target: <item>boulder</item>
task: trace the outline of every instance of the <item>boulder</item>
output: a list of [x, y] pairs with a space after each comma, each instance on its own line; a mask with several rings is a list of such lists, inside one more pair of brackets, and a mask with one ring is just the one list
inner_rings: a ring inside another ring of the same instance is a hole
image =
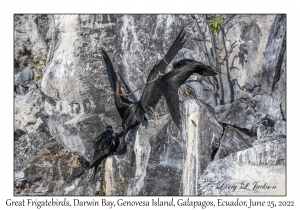
[[221, 159], [233, 153], [244, 150], [249, 149], [254, 141], [254, 138], [249, 136], [241, 131], [231, 126], [227, 125], [220, 140], [220, 145], [214, 157], [214, 161], [215, 160]]
[[248, 149], [234, 153], [222, 159], [217, 160], [210, 163], [202, 176], [200, 177], [199, 182], [198, 194], [206, 196], [217, 195], [256, 195], [286, 195], [286, 145], [285, 141], [271, 141], [266, 143], [258, 145]]

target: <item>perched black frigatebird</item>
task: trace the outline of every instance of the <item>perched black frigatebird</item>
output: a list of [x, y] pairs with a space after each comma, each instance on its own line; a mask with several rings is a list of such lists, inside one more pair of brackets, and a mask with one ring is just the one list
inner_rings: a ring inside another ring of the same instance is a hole
[[100, 150], [104, 150], [103, 149], [108, 147], [112, 138], [115, 136], [114, 132], [112, 128], [112, 126], [107, 126], [105, 131], [98, 136], [94, 139], [94, 147], [96, 151], [101, 144], [100, 149]]
[[[119, 137], [119, 135], [117, 134], [112, 133], [112, 135], [108, 138], [107, 138], [105, 142], [101, 142], [104, 147], [109, 147], [109, 149], [107, 153], [103, 155], [98, 158], [91, 164], [87, 161], [82, 159], [80, 161], [81, 166], [86, 170], [94, 168], [94, 172], [93, 179], [94, 180], [98, 167], [105, 159], [116, 152], [120, 144]], [[98, 145], [99, 147], [99, 144]]]

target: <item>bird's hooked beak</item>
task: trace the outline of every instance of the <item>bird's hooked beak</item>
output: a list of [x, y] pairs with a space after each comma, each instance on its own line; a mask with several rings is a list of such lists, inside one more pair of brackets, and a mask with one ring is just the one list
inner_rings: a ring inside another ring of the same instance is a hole
[[201, 69], [200, 74], [204, 76], [214, 76], [218, 74], [218, 72], [213, 69], [209, 66], [205, 65], [204, 65], [200, 67], [202, 68]]

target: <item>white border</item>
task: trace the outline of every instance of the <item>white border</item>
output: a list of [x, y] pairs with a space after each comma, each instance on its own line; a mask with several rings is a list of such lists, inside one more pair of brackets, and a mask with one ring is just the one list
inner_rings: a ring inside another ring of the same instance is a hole
[[[1, 51], [1, 80], [0, 84], [1, 98], [1, 118], [0, 123], [1, 135], [1, 144], [0, 149], [1, 159], [1, 183], [0, 206], [6, 209], [10, 208], [5, 205], [6, 199], [23, 200], [27, 197], [13, 197], [13, 87], [13, 13], [130, 13], [147, 13], [151, 14], [166, 13], [252, 13], [287, 13], [287, 113], [287, 197], [240, 197], [243, 201], [250, 198], [263, 201], [272, 200], [276, 201], [285, 200], [293, 200], [296, 206], [300, 207], [299, 200], [299, 189], [300, 189], [298, 177], [300, 174], [299, 165], [299, 135], [296, 130], [299, 130], [299, 87], [299, 75], [300, 70], [297, 62], [300, 60], [299, 55], [299, 19], [298, 5], [294, 1], [262, 0], [240, 1], [242, 0], [228, 1], [224, 0], [202, 1], [198, 0], [190, 1], [187, 0], [181, 1], [170, 0], [166, 1], [158, 0], [144, 1], [140, 0], [106, 1], [101, 0], [93, 1], [61, 1], [56, 0], [46, 1], [23, 1], [20, 0], [16, 1], [6, 1], [1, 3], [1, 25]], [[134, 197], [133, 200], [149, 200], [153, 197]], [[212, 200], [216, 201], [219, 197], [204, 197], [198, 199], [205, 200]], [[45, 200], [52, 197], [29, 197], [33, 199]], [[221, 199], [228, 200], [235, 200], [237, 197], [221, 197]], [[91, 200], [96, 197], [79, 197], [83, 200]], [[117, 200], [121, 197], [108, 197], [109, 200]], [[78, 197], [66, 197], [70, 201]], [[21, 209], [34, 209], [31, 207], [24, 207]], [[224, 207], [221, 209], [232, 209], [232, 207]], [[66, 209], [61, 206], [56, 209]], [[130, 207], [130, 209], [139, 209], [136, 207]], [[161, 207], [160, 209], [168, 209], [168, 207]], [[254, 208], [257, 209], [268, 209], [266, 208]], [[62, 199], [64, 197], [53, 197]], [[192, 209], [192, 206], [185, 209]], [[180, 198], [175, 196], [175, 200]], [[108, 209], [101, 207], [96, 207], [98, 208]], [[275, 209], [284, 209], [276, 207]], [[131, 199], [127, 197], [123, 199]]]

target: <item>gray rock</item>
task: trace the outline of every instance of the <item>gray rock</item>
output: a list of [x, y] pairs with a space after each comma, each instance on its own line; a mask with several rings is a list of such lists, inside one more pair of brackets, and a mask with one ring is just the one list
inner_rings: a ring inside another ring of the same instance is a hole
[[26, 178], [24, 172], [22, 171], [17, 171], [14, 173], [15, 187], [18, 188], [22, 188], [24, 186]]
[[238, 127], [243, 129], [247, 129], [250, 133], [251, 132], [257, 133], [256, 132], [257, 127], [262, 121], [267, 119], [272, 122], [272, 127], [273, 125], [276, 132], [286, 135], [286, 130], [285, 126], [286, 124], [281, 111], [280, 103], [273, 98], [267, 95], [258, 95], [251, 99], [243, 99], [238, 100], [231, 104], [221, 105], [215, 108], [216, 113], [219, 122]]
[[[285, 173], [286, 169], [286, 151], [285, 142], [274, 141], [263, 144], [261, 144], [249, 149], [234, 153], [227, 157], [210, 163], [204, 173], [199, 180], [199, 195], [268, 195], [286, 195], [286, 187], [285, 183], [286, 175]], [[254, 186], [256, 186], [263, 186], [260, 188]], [[270, 188], [266, 187], [270, 186]]]
[[259, 125], [257, 129], [257, 137], [258, 143], [264, 143], [269, 141], [276, 140], [285, 139], [285, 135], [276, 131], [275, 132], [274, 126], [270, 120], [263, 120]]
[[253, 98], [255, 100], [256, 108], [257, 112], [260, 112], [266, 114], [268, 119], [271, 120], [274, 126], [274, 130], [281, 134], [286, 135], [286, 123], [284, 118], [282, 114], [281, 106], [280, 102], [267, 95], [258, 95]]
[[[232, 17], [225, 25], [224, 33], [226, 33], [224, 39], [222, 37], [220, 32], [217, 38], [218, 48], [223, 49], [225, 44], [227, 52], [232, 48], [232, 52], [229, 56], [229, 59], [225, 59], [223, 65], [221, 65], [222, 72], [229, 75], [220, 74], [223, 82], [225, 103], [232, 103], [242, 97], [246, 98], [248, 97], [252, 97], [254, 92], [262, 85], [263, 81], [261, 81], [262, 75], [261, 71], [264, 60], [264, 54], [268, 45], [269, 36], [272, 36], [270, 32], [271, 26], [274, 22], [276, 15], [247, 15], [239, 14], [237, 15], [231, 15]], [[226, 54], [222, 50], [221, 58], [226, 58]]]
[[282, 102], [281, 103], [282, 114], [284, 119], [286, 119], [286, 82], [286, 51], [283, 59], [281, 68], [280, 73], [280, 78], [278, 82], [274, 85], [274, 91], [273, 91], [271, 96], [278, 101]]
[[32, 70], [28, 67], [26, 67], [26, 68], [22, 70], [19, 76], [15, 82], [15, 85], [20, 85], [24, 86], [29, 83], [29, 81], [33, 79], [33, 74]]
[[277, 15], [272, 25], [266, 48], [264, 55], [264, 59], [261, 71], [257, 74], [258, 83], [262, 85], [255, 91], [255, 93], [271, 95], [274, 90], [275, 86], [281, 78], [280, 74], [283, 63], [285, 59], [286, 45], [286, 15]]
[[92, 182], [85, 183], [83, 180], [90, 179], [92, 170], [85, 173], [83, 169], [79, 166], [78, 157], [77, 155], [71, 153], [60, 145], [51, 135], [48, 128], [42, 123], [33, 131], [27, 135], [22, 135], [19, 139], [19, 141], [15, 141], [15, 161], [14, 159], [15, 175], [14, 183], [15, 189], [15, 195], [69, 195], [70, 191], [69, 189], [73, 186], [77, 188], [83, 188], [83, 189], [70, 193], [73, 195], [95, 195], [95, 187]]
[[250, 148], [252, 145], [253, 141], [254, 143], [254, 139], [240, 131], [240, 130], [234, 128], [230, 126], [226, 126], [223, 134], [221, 139], [220, 140], [220, 146], [215, 156], [214, 155], [214, 160], [222, 159], [223, 158], [233, 153]]
[[[139, 192], [139, 195], [176, 195], [181, 194], [180, 190], [180, 186], [182, 181], [183, 167], [183, 160], [185, 147], [180, 136], [180, 132], [173, 122], [169, 119], [155, 134], [150, 137], [149, 141], [150, 145], [148, 146], [149, 150], [147, 156], [145, 156], [145, 162], [148, 158], [148, 161], [142, 164], [146, 164], [144, 167], [144, 173], [142, 174], [144, 177], [141, 183], [142, 187]], [[181, 176], [172, 176], [175, 174], [181, 174]], [[156, 177], [161, 177], [157, 180]]]
[[38, 57], [41, 52], [45, 53], [48, 47], [46, 43], [45, 34], [43, 31], [47, 31], [49, 27], [51, 19], [50, 18], [48, 22], [48, 15], [15, 15], [14, 30], [14, 62], [15, 71], [17, 72], [25, 68], [29, 65], [32, 66], [38, 62], [33, 60]]
[[26, 132], [20, 129], [18, 129], [14, 131], [14, 139], [15, 141], [19, 139], [18, 138], [25, 134], [26, 134]]
[[24, 130], [29, 133], [35, 129], [35, 126], [41, 124], [40, 113], [43, 108], [42, 99], [41, 93], [37, 90], [33, 90], [24, 95], [19, 95], [17, 94], [14, 99], [15, 103], [14, 109], [15, 129], [20, 129]]
[[[197, 179], [203, 172], [211, 160], [211, 155], [213, 151], [213, 146], [219, 146], [219, 140], [221, 137], [223, 130], [222, 125], [217, 122], [207, 106], [198, 100], [188, 100], [190, 101], [185, 101], [182, 107], [182, 129], [181, 133], [172, 121], [168, 120], [166, 124], [154, 135], [150, 139], [151, 150], [149, 160], [148, 158], [147, 171], [144, 180], [144, 184], [139, 195], [195, 195], [197, 191]], [[174, 174], [178, 174], [178, 176], [174, 176]], [[158, 179], [155, 177], [161, 177]]]

